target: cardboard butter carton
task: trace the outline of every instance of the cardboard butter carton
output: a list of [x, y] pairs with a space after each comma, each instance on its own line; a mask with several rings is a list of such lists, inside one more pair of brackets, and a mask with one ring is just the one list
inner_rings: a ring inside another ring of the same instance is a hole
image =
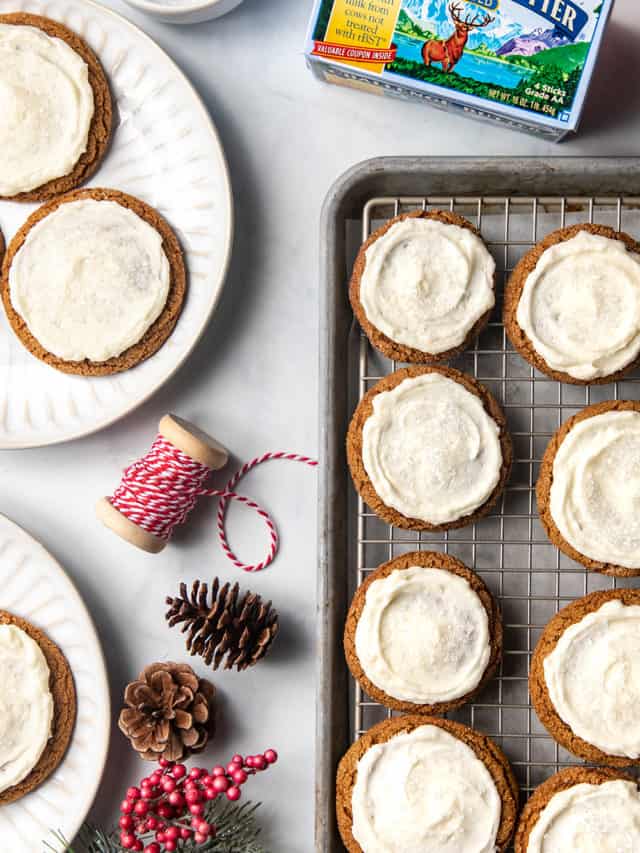
[[309, 66], [324, 80], [382, 94], [421, 100], [448, 109], [460, 109], [471, 115], [558, 140], [577, 129], [593, 71], [614, 0], [315, 0], [305, 53]]

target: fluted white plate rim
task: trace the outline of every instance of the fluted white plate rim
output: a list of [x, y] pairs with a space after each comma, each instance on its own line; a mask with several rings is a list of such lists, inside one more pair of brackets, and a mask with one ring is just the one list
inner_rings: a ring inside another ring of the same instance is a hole
[[[211, 297], [199, 324], [192, 332], [190, 343], [165, 373], [137, 396], [126, 408], [109, 414], [93, 423], [42, 438], [17, 436], [9, 439], [0, 432], [0, 450], [16, 450], [50, 446], [86, 437], [107, 428], [130, 414], [150, 399], [184, 364], [202, 337], [220, 299], [231, 259], [234, 233], [234, 213], [233, 194], [228, 164], [219, 134], [212, 117], [195, 87], [177, 64], [157, 43], [154, 39], [123, 15], [92, 0], [65, 0], [65, 7], [70, 10], [90, 10], [99, 17], [103, 16], [108, 20], [114, 20], [130, 32], [132, 39], [143, 41], [156, 55], [157, 60], [189, 91], [192, 101], [192, 108], [198, 112], [210, 135], [215, 154], [211, 159], [216, 162], [224, 189], [224, 213], [226, 221], [222, 251], [222, 262], [212, 281]], [[18, 0], [12, 7], [12, 11], [25, 11], [46, 15], [50, 0]], [[85, 187], [105, 185], [100, 182], [100, 167]], [[24, 206], [26, 218], [34, 207]], [[12, 235], [3, 234], [8, 245]], [[185, 250], [188, 267], [189, 250]], [[192, 286], [189, 270], [188, 287]], [[42, 11], [38, 11], [38, 6], [44, 7]], [[119, 133], [115, 126], [114, 134]]]
[[[15, 826], [17, 820], [32, 817], [26, 807], [30, 799], [45, 793], [48, 785], [54, 785], [57, 772], [63, 769], [66, 761], [74, 757], [76, 751], [81, 752], [86, 763], [88, 754], [75, 742], [86, 734], [87, 725], [83, 720], [83, 700], [89, 697], [95, 706], [100, 709], [101, 719], [89, 733], [98, 740], [95, 744], [92, 767], [83, 779], [83, 784], [70, 801], [66, 801], [64, 810], [60, 813], [59, 824], [47, 828], [62, 833], [67, 841], [72, 842], [83, 824], [93, 804], [104, 773], [110, 740], [111, 714], [111, 700], [105, 658], [93, 620], [76, 586], [58, 561], [42, 544], [23, 528], [0, 512], [0, 589], [4, 589], [2, 555], [12, 541], [16, 541], [26, 559], [22, 571], [29, 572], [29, 565], [32, 560], [39, 569], [38, 578], [42, 570], [65, 598], [65, 612], [81, 633], [80, 637], [88, 666], [92, 670], [95, 692], [86, 698], [76, 678], [77, 717], [72, 737], [66, 754], [58, 769], [34, 791], [14, 803], [0, 807], [0, 827], [5, 814]], [[55, 642], [68, 659], [74, 657], [65, 651], [65, 643], [56, 637], [57, 629], [46, 617], [46, 607], [39, 608], [45, 615], [41, 620], [27, 608], [23, 613], [15, 607], [5, 606], [4, 593], [0, 590], [0, 608], [26, 619], [40, 629]], [[54, 836], [41, 838], [43, 830], [39, 825], [35, 831], [34, 846], [20, 853], [41, 853], [45, 842], [54, 843]]]

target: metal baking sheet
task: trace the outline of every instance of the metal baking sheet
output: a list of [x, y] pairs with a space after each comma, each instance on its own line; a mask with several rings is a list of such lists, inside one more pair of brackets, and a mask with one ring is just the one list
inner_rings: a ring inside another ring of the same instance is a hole
[[[365, 696], [347, 673], [342, 648], [342, 633], [347, 606], [357, 585], [382, 562], [409, 550], [440, 549], [460, 558], [482, 576], [501, 605], [505, 630], [504, 658], [499, 672], [475, 702], [450, 715], [492, 736], [508, 754], [525, 799], [533, 788], [561, 767], [580, 762], [556, 744], [544, 731], [529, 703], [527, 676], [530, 657], [544, 625], [564, 604], [588, 592], [617, 585], [640, 586], [638, 579], [614, 580], [582, 569], [550, 544], [538, 520], [534, 492], [539, 463], [550, 436], [560, 424], [587, 404], [614, 398], [640, 399], [640, 372], [611, 385], [587, 387], [562, 385], [533, 370], [509, 345], [500, 319], [503, 282], [524, 252], [553, 229], [578, 222], [595, 220], [640, 237], [640, 158], [491, 158], [384, 158], [361, 163], [338, 180], [327, 197], [322, 216], [321, 250], [320, 434], [319, 673], [316, 757], [316, 851], [335, 853], [343, 849], [334, 823], [335, 772], [340, 756], [360, 733], [391, 713]], [[455, 532], [419, 534], [390, 527], [373, 515], [356, 495], [347, 472], [344, 443], [348, 421], [360, 398], [377, 380], [399, 366], [374, 352], [354, 321], [346, 293], [352, 263], [361, 242], [387, 218], [418, 207], [454, 210], [478, 225], [497, 262], [499, 299], [490, 324], [474, 346], [451, 364], [477, 378], [491, 390], [505, 410], [515, 450], [513, 473], [503, 498], [489, 517]]]

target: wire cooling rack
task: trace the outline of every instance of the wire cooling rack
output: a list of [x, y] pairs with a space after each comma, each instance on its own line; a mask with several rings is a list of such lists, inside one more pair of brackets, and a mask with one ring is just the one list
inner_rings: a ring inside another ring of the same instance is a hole
[[[533, 369], [510, 345], [500, 318], [503, 284], [522, 255], [552, 230], [588, 220], [640, 235], [640, 198], [550, 197], [440, 197], [371, 198], [362, 211], [362, 234], [353, 235], [352, 257], [358, 243], [393, 215], [417, 209], [445, 209], [457, 212], [478, 226], [497, 263], [498, 300], [491, 322], [474, 346], [451, 364], [478, 379], [493, 393], [505, 411], [514, 446], [514, 469], [504, 494], [490, 516], [464, 528], [443, 533], [416, 533], [387, 526], [358, 497], [353, 552], [357, 572], [352, 579], [354, 587], [381, 563], [412, 550], [442, 550], [457, 557], [481, 575], [500, 604], [504, 626], [504, 658], [497, 675], [474, 703], [448, 715], [491, 736], [505, 751], [513, 767], [525, 798], [531, 790], [563, 766], [582, 763], [554, 742], [540, 724], [530, 704], [528, 689], [528, 665], [540, 633], [552, 616], [572, 600], [594, 590], [622, 586], [640, 586], [639, 579], [612, 579], [589, 571], [565, 557], [548, 540], [538, 518], [534, 491], [540, 462], [551, 435], [565, 421], [588, 404], [610, 399], [640, 399], [640, 373], [610, 385], [586, 387], [559, 384]], [[380, 379], [401, 365], [379, 356], [360, 332], [359, 353], [351, 372], [357, 374], [351, 408]], [[392, 713], [373, 701], [352, 681], [352, 734], [354, 738]]]

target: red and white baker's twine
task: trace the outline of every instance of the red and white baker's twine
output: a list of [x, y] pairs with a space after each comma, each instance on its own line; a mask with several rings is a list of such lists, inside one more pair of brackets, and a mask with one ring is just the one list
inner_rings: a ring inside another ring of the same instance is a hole
[[[236, 484], [253, 468], [269, 460], [288, 460], [316, 467], [319, 462], [307, 456], [283, 452], [267, 453], [248, 462], [232, 477], [223, 489], [205, 488], [205, 482], [212, 472], [208, 467], [196, 461], [159, 435], [146, 456], [130, 465], [124, 472], [121, 483], [109, 500], [115, 508], [139, 527], [163, 540], [169, 540], [175, 528], [184, 523], [200, 497], [219, 497], [217, 516], [218, 535], [223, 550], [235, 566], [249, 572], [259, 571], [270, 565], [277, 553], [279, 539], [277, 529], [270, 515], [254, 501], [235, 492]], [[255, 510], [266, 523], [270, 538], [268, 557], [256, 564], [246, 564], [238, 559], [228, 542], [225, 525], [226, 511], [230, 500], [236, 500]]]

